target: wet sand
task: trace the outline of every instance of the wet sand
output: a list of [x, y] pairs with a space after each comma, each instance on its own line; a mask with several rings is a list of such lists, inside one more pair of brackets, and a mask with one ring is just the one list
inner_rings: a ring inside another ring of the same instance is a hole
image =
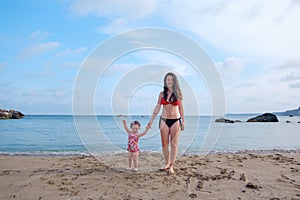
[[141, 152], [139, 160], [139, 172], [134, 172], [127, 169], [127, 154], [121, 154], [96, 158], [91, 156], [56, 157], [44, 156], [0, 156], [0, 199], [87, 199], [91, 200], [98, 199], [171, 199], [234, 199], [300, 199], [300, 153], [284, 153], [280, 152], [262, 153], [218, 154], [211, 154], [204, 156], [179, 156], [176, 163], [174, 176], [158, 170], [163, 164], [163, 160], [160, 154]]

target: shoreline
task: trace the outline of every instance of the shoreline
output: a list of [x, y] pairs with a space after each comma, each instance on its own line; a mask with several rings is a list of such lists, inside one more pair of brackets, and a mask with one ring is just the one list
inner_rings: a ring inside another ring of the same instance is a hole
[[[48, 151], [26, 152], [0, 152], [0, 156], [19, 156], [40, 157], [74, 157], [79, 156], [92, 157], [90, 156], [101, 157], [112, 156], [127, 153], [127, 150], [120, 150], [122, 151], [117, 151], [112, 153], [110, 152], [93, 153], [78, 151]], [[291, 153], [300, 153], [300, 149], [267, 149], [263, 150], [217, 150], [208, 152], [208, 153], [203, 151], [203, 152], [198, 153], [194, 152], [189, 152], [177, 155], [180, 156], [202, 156], [220, 154], [257, 154], [261, 155], [266, 154], [271, 154], [282, 153], [286, 154]], [[158, 151], [144, 150], [139, 151], [142, 153], [149, 154], [160, 154], [163, 152], [160, 150]]]
[[300, 152], [270, 152], [261, 154], [252, 152], [246, 153], [215, 153], [204, 156], [194, 155], [186, 155], [178, 156], [175, 166], [175, 174], [169, 177], [166, 172], [157, 171], [163, 164], [162, 154], [141, 152], [139, 160], [139, 172], [133, 172], [127, 169], [127, 154], [123, 153], [110, 156], [44, 156], [0, 155], [0, 199], [171, 199], [269, 199], [273, 198], [284, 199], [300, 199]]

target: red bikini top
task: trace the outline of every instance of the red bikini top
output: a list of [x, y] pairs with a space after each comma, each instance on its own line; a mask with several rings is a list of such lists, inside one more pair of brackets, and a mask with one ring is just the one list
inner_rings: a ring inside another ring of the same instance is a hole
[[[180, 104], [180, 100], [176, 99], [178, 100], [172, 102], [168, 101], [164, 98], [161, 99], [161, 103], [162, 105], [166, 105], [170, 104], [174, 106], [178, 106]], [[170, 98], [171, 100], [172, 98], [171, 97], [175, 94], [173, 93]]]
[[180, 104], [180, 102], [181, 101], [177, 100], [173, 102], [170, 102], [166, 101], [163, 97], [161, 100], [161, 104], [164, 105], [173, 104], [171, 105], [176, 106]]

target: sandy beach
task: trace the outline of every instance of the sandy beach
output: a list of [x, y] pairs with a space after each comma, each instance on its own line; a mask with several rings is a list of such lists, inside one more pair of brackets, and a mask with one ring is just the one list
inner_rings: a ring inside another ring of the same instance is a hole
[[134, 172], [127, 169], [127, 154], [120, 154], [112, 156], [104, 156], [100, 158], [89, 156], [56, 157], [46, 156], [0, 156], [0, 199], [98, 199], [204, 199], [300, 199], [300, 154], [280, 152], [266, 153], [216, 154], [211, 154], [204, 156], [179, 156], [176, 163], [175, 174], [170, 176], [166, 173], [158, 170], [163, 164], [162, 155], [141, 152], [139, 162], [139, 172]]

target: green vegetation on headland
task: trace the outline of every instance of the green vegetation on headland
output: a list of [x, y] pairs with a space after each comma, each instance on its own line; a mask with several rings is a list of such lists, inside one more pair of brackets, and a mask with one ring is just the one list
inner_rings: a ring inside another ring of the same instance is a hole
[[274, 114], [282, 116], [300, 116], [300, 107], [296, 108], [298, 109], [289, 110], [282, 112], [275, 112]]

